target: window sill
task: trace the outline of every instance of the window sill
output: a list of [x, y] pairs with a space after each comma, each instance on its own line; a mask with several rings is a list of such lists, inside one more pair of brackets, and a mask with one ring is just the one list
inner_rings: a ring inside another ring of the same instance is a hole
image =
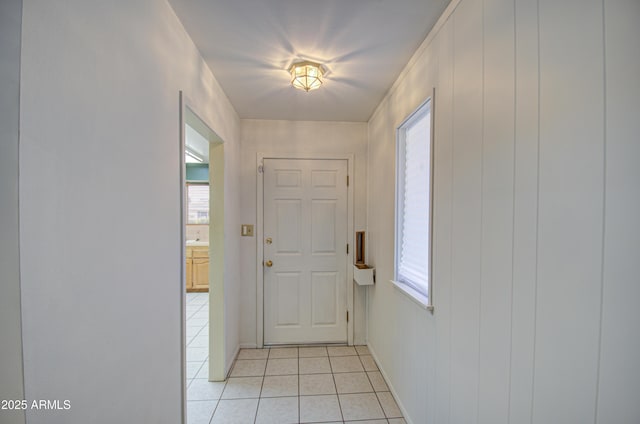
[[423, 309], [427, 310], [433, 313], [433, 306], [429, 304], [429, 300], [428, 297], [418, 292], [405, 284], [390, 280], [390, 281], [394, 287]]

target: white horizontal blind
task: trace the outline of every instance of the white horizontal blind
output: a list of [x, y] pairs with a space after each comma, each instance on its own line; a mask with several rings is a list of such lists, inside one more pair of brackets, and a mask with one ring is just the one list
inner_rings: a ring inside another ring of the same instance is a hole
[[423, 106], [400, 128], [399, 141], [403, 145], [399, 147], [398, 170], [401, 174], [398, 175], [398, 216], [399, 220], [397, 228], [399, 232], [397, 242], [397, 263], [396, 278], [398, 282], [406, 284], [423, 295], [428, 296], [430, 234], [430, 183], [431, 167], [430, 154], [431, 122], [430, 102]]
[[187, 224], [209, 224], [209, 184], [187, 184]]

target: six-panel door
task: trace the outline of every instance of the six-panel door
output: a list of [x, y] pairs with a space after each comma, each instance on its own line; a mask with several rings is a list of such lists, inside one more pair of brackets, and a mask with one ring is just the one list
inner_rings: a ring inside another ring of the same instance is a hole
[[347, 342], [346, 302], [347, 249], [347, 160], [264, 159], [264, 262], [271, 261], [273, 266], [264, 265], [264, 324], [265, 344], [286, 344]]

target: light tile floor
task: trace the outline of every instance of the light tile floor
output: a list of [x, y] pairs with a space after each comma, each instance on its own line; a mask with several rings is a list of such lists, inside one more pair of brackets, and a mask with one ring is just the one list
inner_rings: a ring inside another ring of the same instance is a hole
[[226, 382], [208, 382], [208, 293], [188, 293], [187, 298], [187, 408], [188, 424], [285, 424], [312, 423], [405, 424], [404, 419], [377, 366], [366, 346], [336, 346], [241, 349]]

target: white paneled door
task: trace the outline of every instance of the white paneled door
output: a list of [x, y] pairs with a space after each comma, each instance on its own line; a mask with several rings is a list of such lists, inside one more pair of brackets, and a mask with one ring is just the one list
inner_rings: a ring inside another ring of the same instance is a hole
[[347, 259], [347, 160], [275, 159], [264, 159], [264, 258], [264, 344], [290, 344], [347, 342], [347, 301], [346, 297]]

